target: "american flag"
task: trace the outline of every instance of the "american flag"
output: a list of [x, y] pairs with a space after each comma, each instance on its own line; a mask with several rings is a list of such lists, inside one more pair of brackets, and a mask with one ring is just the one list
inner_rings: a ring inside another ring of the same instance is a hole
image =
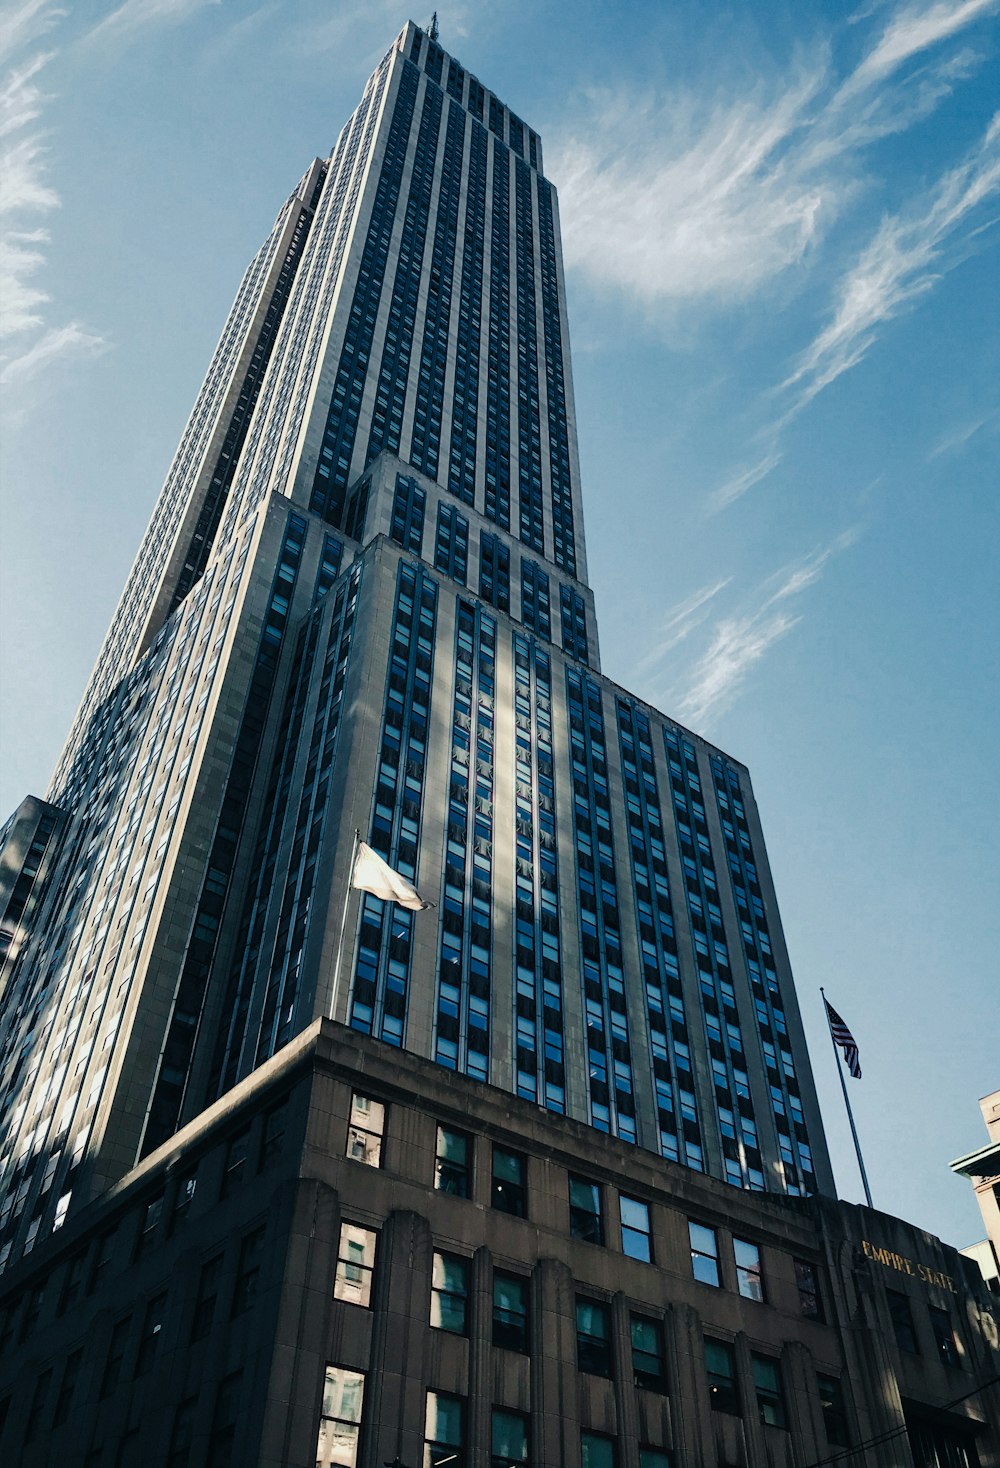
[[861, 1078], [861, 1070], [857, 1043], [845, 1022], [824, 997], [829, 1026], [835, 1045], [841, 1047], [847, 1068], [853, 1078]]

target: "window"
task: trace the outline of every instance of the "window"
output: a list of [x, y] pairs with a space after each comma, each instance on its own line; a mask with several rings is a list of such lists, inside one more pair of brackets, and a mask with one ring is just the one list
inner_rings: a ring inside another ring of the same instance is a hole
[[187, 1468], [193, 1440], [193, 1426], [197, 1401], [197, 1397], [190, 1397], [180, 1403], [175, 1412], [166, 1464], [166, 1468]]
[[615, 1468], [614, 1446], [612, 1439], [596, 1434], [584, 1432], [581, 1436], [581, 1468]]
[[222, 1190], [222, 1197], [228, 1196], [242, 1181], [245, 1172], [249, 1138], [249, 1129], [246, 1129], [230, 1140], [227, 1150]]
[[151, 1200], [144, 1209], [142, 1225], [136, 1250], [136, 1258], [142, 1256], [150, 1246], [161, 1215], [163, 1202], [163, 1194], [161, 1193]]
[[430, 1322], [433, 1327], [456, 1334], [465, 1335], [467, 1328], [468, 1273], [468, 1261], [450, 1255], [435, 1253], [433, 1257], [433, 1265]]
[[178, 1180], [174, 1197], [172, 1220], [172, 1229], [176, 1229], [189, 1214], [195, 1194], [197, 1181], [197, 1174], [195, 1170]]
[[612, 1365], [610, 1335], [610, 1313], [607, 1306], [577, 1297], [576, 1305], [577, 1341], [578, 1368], [582, 1371], [610, 1378], [612, 1374]]
[[886, 1297], [897, 1344], [902, 1351], [914, 1354], [919, 1354], [909, 1301], [906, 1295], [892, 1290], [886, 1290]]
[[40, 1426], [44, 1423], [48, 1425], [46, 1410], [46, 1401], [53, 1374], [52, 1368], [48, 1368], [37, 1375], [29, 1408], [24, 1437], [25, 1444], [34, 1440]]
[[221, 1254], [209, 1260], [202, 1267], [192, 1321], [191, 1338], [192, 1343], [207, 1335], [213, 1324], [223, 1259]]
[[148, 1303], [145, 1311], [136, 1363], [133, 1375], [138, 1378], [152, 1367], [155, 1356], [162, 1327], [167, 1298], [166, 1293], [162, 1293]]
[[362, 1373], [337, 1366], [327, 1365], [326, 1370], [316, 1453], [316, 1468], [354, 1468], [358, 1460], [358, 1444], [363, 1403], [365, 1377]]
[[516, 1468], [529, 1463], [529, 1440], [527, 1419], [520, 1414], [494, 1409], [492, 1416], [492, 1445], [491, 1468]]
[[760, 1253], [759, 1247], [750, 1242], [733, 1238], [739, 1292], [743, 1297], [758, 1301], [763, 1301], [762, 1275]]
[[493, 1287], [493, 1316], [492, 1339], [495, 1346], [527, 1354], [529, 1350], [528, 1305], [529, 1282], [525, 1279], [495, 1272]]
[[718, 1288], [720, 1284], [717, 1237], [715, 1230], [689, 1220], [689, 1234], [693, 1275], [696, 1280]]
[[619, 1199], [620, 1207], [623, 1252], [630, 1257], [648, 1262], [652, 1261], [651, 1234], [649, 1208], [645, 1203], [622, 1194]]
[[130, 1317], [126, 1317], [114, 1325], [111, 1335], [99, 1394], [102, 1399], [110, 1395], [115, 1389], [119, 1380], [130, 1321]]
[[950, 1314], [947, 1309], [930, 1306], [929, 1311], [933, 1334], [940, 1357], [946, 1364], [956, 1367], [960, 1364]]
[[600, 1245], [604, 1243], [600, 1185], [571, 1174], [569, 1180], [570, 1232], [573, 1237]]
[[377, 1237], [376, 1231], [345, 1221], [341, 1225], [339, 1252], [333, 1293], [335, 1298], [348, 1301], [363, 1307], [370, 1307]]
[[827, 1441], [832, 1446], [847, 1447], [850, 1443], [843, 1394], [840, 1381], [835, 1378], [817, 1375], [817, 1383]]
[[260, 1169], [265, 1167], [282, 1151], [287, 1123], [288, 1103], [286, 1098], [266, 1113], [261, 1144]]
[[437, 1144], [435, 1178], [435, 1189], [463, 1198], [471, 1197], [471, 1183], [470, 1166], [471, 1150], [470, 1139], [465, 1133], [439, 1126], [437, 1130]]
[[60, 1316], [70, 1308], [80, 1296], [86, 1261], [86, 1252], [82, 1251], [70, 1259], [66, 1264], [62, 1287], [58, 1303], [57, 1312]]
[[752, 1367], [759, 1418], [763, 1424], [787, 1429], [787, 1420], [781, 1388], [779, 1363], [771, 1357], [752, 1355]]
[[663, 1334], [661, 1324], [654, 1320], [633, 1315], [630, 1322], [631, 1328], [632, 1358], [635, 1384], [645, 1389], [662, 1392], [666, 1392], [666, 1376]]
[[68, 1420], [71, 1403], [83, 1358], [83, 1349], [78, 1349], [67, 1357], [53, 1413], [52, 1426], [60, 1426]]
[[527, 1218], [526, 1164], [523, 1155], [494, 1146], [492, 1157], [491, 1203], [493, 1208], [516, 1217]]
[[640, 1448], [639, 1457], [639, 1468], [671, 1468], [671, 1459], [669, 1453], [660, 1449]]
[[812, 1263], [795, 1259], [794, 1264], [796, 1280], [799, 1294], [800, 1310], [803, 1316], [818, 1321], [823, 1321], [822, 1299], [819, 1290], [817, 1269]]
[[381, 1166], [381, 1147], [384, 1130], [385, 1108], [382, 1103], [355, 1093], [352, 1098], [352, 1102], [346, 1152], [347, 1157], [373, 1167]]
[[238, 1371], [226, 1377], [219, 1383], [216, 1394], [210, 1431], [207, 1459], [207, 1468], [228, 1468], [232, 1460], [232, 1451], [239, 1411], [239, 1400], [242, 1372]]
[[463, 1403], [461, 1399], [436, 1392], [428, 1392], [425, 1421], [425, 1436], [423, 1468], [465, 1468], [464, 1441]]
[[258, 1287], [265, 1230], [263, 1225], [241, 1239], [238, 1271], [234, 1289], [231, 1314], [233, 1318], [251, 1308], [255, 1300]]
[[711, 1408], [738, 1415], [740, 1411], [739, 1397], [736, 1380], [735, 1359], [733, 1348], [726, 1343], [705, 1339], [705, 1356]]

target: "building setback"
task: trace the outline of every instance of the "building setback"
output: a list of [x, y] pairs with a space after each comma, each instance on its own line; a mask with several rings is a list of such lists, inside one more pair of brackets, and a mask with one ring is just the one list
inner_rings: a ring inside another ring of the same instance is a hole
[[[5, 1302], [0, 1451], [29, 1463], [300, 1464], [550, 1465], [801, 1464], [886, 1431], [885, 1463], [936, 1464], [972, 1465], [986, 1447], [992, 1319], [945, 1248], [901, 1223], [838, 1206], [754, 794], [746, 768], [602, 674], [586, 557], [557, 202], [535, 133], [411, 21], [378, 66], [329, 157], [311, 163], [247, 268], [48, 793], [11, 817], [0, 875], [0, 1261]], [[435, 906], [418, 914], [349, 888], [358, 834]]]

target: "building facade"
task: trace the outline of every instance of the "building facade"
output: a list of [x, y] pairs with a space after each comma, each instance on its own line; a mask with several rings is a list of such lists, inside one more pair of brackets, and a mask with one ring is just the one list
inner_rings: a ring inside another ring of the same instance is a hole
[[963, 1251], [977, 1262], [985, 1279], [996, 1294], [1000, 1294], [1000, 1091], [996, 1091], [980, 1099], [979, 1105], [989, 1138], [987, 1144], [951, 1163], [952, 1171], [968, 1178], [974, 1188], [986, 1232], [985, 1239]]
[[814, 1468], [834, 1462], [896, 1468], [991, 1468], [1000, 1463], [1000, 1367], [995, 1302], [971, 1261], [921, 1230], [865, 1207], [739, 1189], [471, 1078], [459, 1084], [439, 1064], [319, 1019], [8, 1272], [0, 1308], [0, 1460], [34, 1468], [217, 1468], [238, 1463], [264, 1468], [377, 1468], [395, 1461], [410, 1468]]
[[[329, 158], [311, 164], [246, 272], [48, 794], [45, 870], [7, 964], [0, 1029], [0, 1267], [28, 1251], [322, 1015], [744, 1189], [798, 1195], [834, 1189], [755, 802], [746, 769], [602, 675], [587, 571], [557, 204], [537, 135], [412, 23], [384, 56]], [[416, 915], [347, 891], [355, 830], [438, 906]], [[12, 883], [27, 884], [16, 837], [8, 858]]]

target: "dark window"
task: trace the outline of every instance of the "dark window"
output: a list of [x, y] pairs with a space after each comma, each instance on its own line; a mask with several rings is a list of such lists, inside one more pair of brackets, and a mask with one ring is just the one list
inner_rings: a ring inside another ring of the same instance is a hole
[[209, 1260], [202, 1267], [192, 1320], [191, 1337], [192, 1343], [207, 1335], [213, 1324], [223, 1261], [221, 1254]]
[[466, 1468], [466, 1459], [464, 1451], [464, 1404], [462, 1399], [431, 1391], [427, 1393], [425, 1425], [424, 1468]]
[[733, 1238], [739, 1292], [743, 1297], [757, 1301], [763, 1301], [764, 1296], [763, 1291], [760, 1251], [757, 1245], [746, 1241]]
[[339, 1253], [333, 1294], [335, 1298], [346, 1300], [364, 1307], [370, 1307], [377, 1240], [376, 1231], [345, 1221], [341, 1225]]
[[162, 1328], [167, 1296], [164, 1292], [148, 1302], [144, 1316], [134, 1374], [137, 1378], [146, 1373], [153, 1365]]
[[843, 1393], [840, 1381], [835, 1378], [818, 1375], [817, 1382], [827, 1441], [832, 1446], [847, 1447], [850, 1442]]
[[225, 1168], [222, 1189], [222, 1197], [228, 1196], [242, 1181], [245, 1174], [249, 1139], [249, 1129], [245, 1129], [230, 1140], [226, 1153]]
[[715, 1230], [689, 1220], [689, 1234], [693, 1277], [699, 1281], [715, 1287], [720, 1286], [718, 1243]]
[[163, 1197], [162, 1193], [146, 1204], [143, 1214], [143, 1220], [136, 1250], [136, 1257], [140, 1257], [151, 1246], [162, 1211]]
[[528, 1420], [523, 1415], [503, 1410], [493, 1410], [492, 1417], [491, 1468], [517, 1468], [530, 1463]]
[[525, 1278], [507, 1275], [498, 1272], [494, 1274], [493, 1297], [493, 1322], [492, 1339], [495, 1346], [523, 1353], [529, 1352], [529, 1328], [528, 1319], [529, 1283]]
[[705, 1356], [711, 1408], [738, 1415], [740, 1411], [739, 1397], [736, 1380], [735, 1358], [733, 1348], [726, 1343], [705, 1339]]
[[174, 1196], [172, 1220], [172, 1228], [176, 1229], [189, 1215], [195, 1194], [197, 1181], [197, 1174], [195, 1170], [179, 1179]]
[[796, 1281], [799, 1293], [800, 1311], [804, 1317], [820, 1321], [824, 1319], [816, 1266], [806, 1261], [794, 1260]]
[[83, 1357], [83, 1349], [78, 1349], [67, 1357], [53, 1413], [53, 1426], [60, 1426], [68, 1420], [72, 1399], [82, 1363]]
[[600, 1245], [604, 1243], [600, 1185], [577, 1176], [569, 1175], [570, 1233], [573, 1237]]
[[638, 1316], [632, 1316], [630, 1321], [633, 1370], [636, 1385], [649, 1390], [665, 1392], [667, 1388], [664, 1346], [662, 1327], [658, 1321]]
[[647, 1204], [622, 1194], [619, 1199], [620, 1207], [623, 1252], [630, 1257], [648, 1262], [652, 1261], [651, 1233], [649, 1209]]
[[771, 1357], [752, 1355], [752, 1367], [759, 1417], [763, 1424], [787, 1429], [787, 1420], [781, 1388], [780, 1371], [779, 1363]]
[[109, 1396], [117, 1386], [120, 1376], [130, 1322], [130, 1317], [126, 1317], [114, 1324], [105, 1363], [99, 1394], [102, 1399]]
[[950, 1313], [947, 1309], [931, 1306], [929, 1311], [933, 1334], [940, 1357], [948, 1365], [956, 1367], [960, 1365]]
[[88, 1292], [92, 1292], [102, 1280], [107, 1277], [113, 1257], [116, 1234], [116, 1229], [110, 1229], [99, 1238], [88, 1288]]
[[909, 1300], [907, 1296], [896, 1291], [886, 1290], [886, 1297], [897, 1344], [902, 1351], [914, 1354], [919, 1353]]
[[31, 1442], [35, 1437], [40, 1427], [47, 1421], [46, 1414], [47, 1398], [54, 1371], [50, 1368], [41, 1372], [36, 1378], [29, 1409], [24, 1438], [25, 1443]]
[[471, 1145], [469, 1137], [462, 1132], [439, 1126], [437, 1130], [437, 1146], [435, 1176], [435, 1189], [463, 1198], [471, 1197]]
[[241, 1372], [235, 1372], [222, 1380], [217, 1388], [209, 1439], [206, 1468], [228, 1468], [232, 1461], [233, 1445], [238, 1419]]
[[190, 1397], [180, 1403], [175, 1412], [166, 1464], [166, 1468], [187, 1468], [193, 1439], [193, 1428], [197, 1397]]
[[265, 1229], [262, 1225], [241, 1240], [238, 1272], [234, 1289], [231, 1315], [235, 1317], [253, 1306], [257, 1293], [261, 1268]]
[[612, 1363], [610, 1333], [610, 1313], [607, 1306], [577, 1297], [576, 1305], [577, 1341], [578, 1368], [582, 1371], [610, 1378], [612, 1374]]
[[433, 1327], [456, 1334], [465, 1335], [467, 1330], [468, 1277], [469, 1273], [468, 1260], [436, 1252], [433, 1257], [433, 1265], [430, 1322]]
[[63, 1314], [73, 1305], [80, 1296], [85, 1268], [86, 1256], [85, 1252], [81, 1252], [70, 1259], [66, 1264], [62, 1287], [58, 1304], [58, 1314]]
[[672, 1468], [671, 1457], [669, 1453], [661, 1449], [640, 1448], [639, 1457], [639, 1468]]
[[527, 1217], [527, 1193], [525, 1181], [526, 1169], [525, 1158], [520, 1154], [494, 1146], [492, 1157], [492, 1173], [491, 1202], [493, 1208], [517, 1217]]
[[288, 1114], [287, 1098], [266, 1113], [264, 1120], [264, 1127], [261, 1145], [260, 1168], [266, 1167], [283, 1150]]

